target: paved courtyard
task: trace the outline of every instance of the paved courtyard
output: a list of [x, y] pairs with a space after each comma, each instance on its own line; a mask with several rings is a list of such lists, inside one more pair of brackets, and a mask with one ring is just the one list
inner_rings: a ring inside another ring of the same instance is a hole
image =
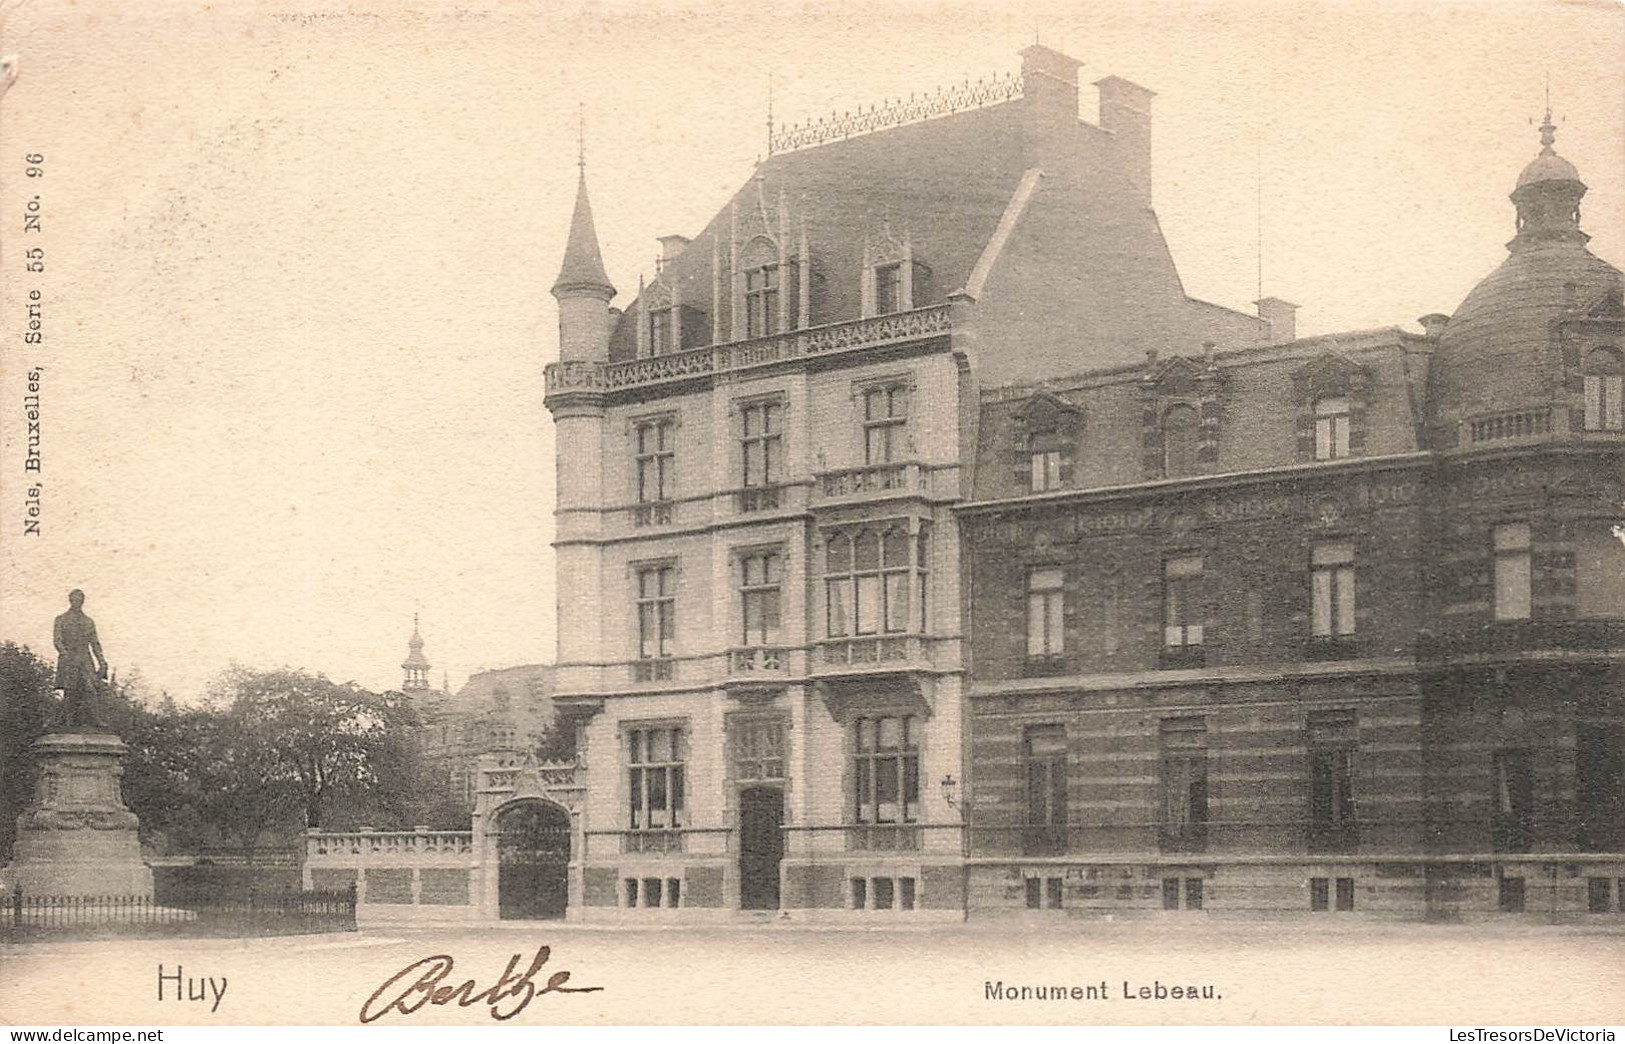
[[[773, 927], [628, 929], [510, 922], [472, 929], [368, 929], [356, 934], [259, 939], [62, 942], [0, 948], [0, 1021], [8, 1024], [127, 1025], [273, 1023], [355, 1024], [370, 996], [379, 1024], [490, 1024], [493, 1006], [481, 999], [464, 1008], [457, 1000], [495, 986], [514, 955], [519, 957], [494, 1009], [516, 1024], [600, 1023], [931, 1022], [1383, 1022], [1580, 1025], [1625, 1022], [1625, 925], [1567, 927], [1200, 923], [960, 925], [927, 929], [856, 930]], [[442, 1005], [401, 1013], [425, 995], [409, 987], [445, 969], [432, 961], [379, 990], [404, 968], [446, 954], [455, 965], [429, 987], [478, 984]], [[528, 979], [538, 990], [527, 1006], [520, 980], [542, 945], [551, 947], [550, 959]], [[560, 986], [603, 988], [591, 993], [540, 992], [561, 969], [572, 973]], [[166, 976], [164, 1000], [158, 1000], [160, 963]]]

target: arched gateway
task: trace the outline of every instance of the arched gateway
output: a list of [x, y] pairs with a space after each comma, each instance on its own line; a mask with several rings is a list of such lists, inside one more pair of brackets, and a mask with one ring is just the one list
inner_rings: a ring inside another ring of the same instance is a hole
[[565, 916], [569, 894], [568, 870], [571, 851], [571, 824], [569, 814], [558, 805], [540, 799], [527, 799], [510, 803], [499, 812], [494, 823], [498, 866], [498, 913], [502, 919], [534, 919], [561, 918]]

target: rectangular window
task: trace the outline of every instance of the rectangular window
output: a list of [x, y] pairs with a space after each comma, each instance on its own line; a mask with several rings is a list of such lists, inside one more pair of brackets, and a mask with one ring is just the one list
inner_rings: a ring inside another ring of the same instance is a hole
[[1506, 913], [1522, 913], [1525, 909], [1525, 882], [1523, 878], [1501, 877], [1498, 883], [1498, 903], [1500, 911]]
[[651, 355], [662, 355], [670, 353], [675, 349], [674, 332], [674, 309], [664, 308], [651, 311], [648, 315], [649, 337]]
[[1053, 909], [1063, 908], [1064, 900], [1063, 882], [1060, 877], [1045, 878], [1045, 888], [1046, 908]]
[[668, 657], [673, 654], [675, 589], [675, 565], [641, 567], [636, 573], [639, 644], [639, 658]]
[[1171, 911], [1180, 909], [1180, 879], [1176, 877], [1162, 878], [1162, 908]]
[[631, 730], [627, 733], [629, 770], [630, 827], [634, 830], [668, 830], [682, 826], [684, 818], [684, 770], [687, 754], [686, 736], [683, 728], [674, 726]]
[[852, 909], [867, 909], [868, 882], [866, 878], [854, 877], [850, 879]]
[[1341, 459], [1350, 455], [1349, 433], [1350, 429], [1349, 400], [1344, 397], [1321, 397], [1314, 402], [1315, 424], [1315, 460]]
[[864, 411], [865, 465], [872, 466], [893, 463], [901, 458], [904, 452], [907, 415], [907, 388], [900, 385], [869, 388], [863, 395]]
[[746, 294], [747, 338], [765, 337], [776, 329], [779, 304], [780, 282], [778, 265], [767, 265], [746, 272]]
[[1030, 456], [1031, 468], [1031, 489], [1035, 492], [1059, 489], [1062, 485], [1062, 452], [1057, 449], [1034, 451]]
[[783, 458], [782, 437], [782, 403], [763, 402], [745, 406], [742, 410], [741, 449], [742, 484], [746, 492], [740, 503], [743, 510], [758, 510], [777, 506], [777, 498], [764, 493], [778, 486], [782, 479]]
[[1588, 912], [1595, 913], [1603, 913], [1610, 912], [1611, 904], [1611, 882], [1609, 878], [1588, 878]]
[[1200, 600], [1203, 571], [1203, 559], [1199, 554], [1168, 559], [1164, 564], [1164, 611], [1165, 645], [1170, 648], [1198, 647], [1203, 644], [1203, 614]]
[[1354, 907], [1354, 880], [1350, 878], [1336, 878], [1336, 911], [1352, 911]]
[[743, 631], [742, 644], [748, 647], [778, 644], [781, 638], [781, 606], [782, 556], [773, 550], [744, 555], [740, 560], [741, 582], [740, 589]]
[[875, 909], [888, 910], [893, 908], [895, 891], [893, 878], [883, 876], [872, 879], [872, 886]]
[[1208, 783], [1206, 723], [1203, 717], [1163, 719], [1160, 732], [1162, 791], [1162, 843], [1165, 848], [1176, 851], [1200, 850], [1205, 846], [1208, 817]]
[[1584, 423], [1587, 430], [1618, 431], [1625, 427], [1625, 377], [1610, 375], [1586, 375], [1584, 379], [1584, 391], [1585, 409]]
[[902, 877], [898, 879], [899, 908], [903, 910], [914, 910], [916, 903], [916, 880], [912, 877]]
[[666, 418], [638, 423], [635, 434], [636, 498], [639, 505], [668, 501], [673, 497], [675, 428], [674, 420]]
[[1353, 763], [1358, 741], [1356, 720], [1352, 711], [1312, 712], [1308, 725], [1308, 744], [1310, 763], [1310, 846], [1319, 850], [1343, 850], [1355, 844], [1355, 811], [1353, 791]]
[[1203, 908], [1204, 898], [1204, 878], [1186, 878], [1185, 883], [1185, 909], [1199, 910]]
[[1023, 751], [1026, 768], [1027, 804], [1027, 834], [1025, 848], [1027, 854], [1055, 854], [1065, 850], [1067, 841], [1067, 802], [1068, 772], [1067, 741], [1064, 727], [1056, 725], [1029, 726], [1024, 733]]
[[1494, 617], [1498, 620], [1530, 619], [1532, 606], [1531, 585], [1531, 533], [1528, 523], [1511, 523], [1497, 526], [1493, 529]]
[[1031, 570], [1028, 575], [1027, 616], [1027, 650], [1029, 656], [1050, 656], [1062, 654], [1064, 647], [1064, 571], [1057, 566]]
[[1311, 910], [1317, 912], [1323, 912], [1330, 910], [1330, 901], [1329, 878], [1312, 878], [1310, 882], [1310, 894]]
[[1311, 572], [1312, 634], [1316, 637], [1328, 638], [1349, 636], [1355, 634], [1355, 574], [1353, 545], [1346, 543], [1316, 545], [1312, 551]]
[[876, 314], [882, 315], [900, 311], [904, 309], [903, 294], [902, 271], [901, 264], [889, 264], [875, 268]]
[[1027, 909], [1042, 909], [1042, 894], [1043, 882], [1041, 878], [1033, 877], [1027, 877], [1024, 882], [1026, 903]]
[[786, 778], [785, 767], [785, 725], [782, 721], [745, 719], [730, 723], [733, 752], [734, 778], [740, 782], [781, 781]]
[[829, 638], [907, 632], [911, 622], [909, 603], [912, 590], [923, 586], [923, 572], [911, 581], [914, 565], [910, 560], [911, 549], [920, 550], [919, 541], [910, 537], [902, 523], [883, 530], [864, 529], [853, 532], [831, 531], [826, 538], [825, 576], [827, 601], [827, 630]]
[[919, 810], [919, 759], [916, 724], [913, 716], [885, 716], [881, 717], [860, 717], [853, 722], [853, 819], [858, 824], [889, 825], [916, 823]]
[[1510, 749], [1496, 752], [1493, 759], [1493, 808], [1492, 841], [1495, 851], [1512, 853], [1527, 852], [1531, 844], [1533, 820], [1533, 781], [1529, 752], [1523, 749]]

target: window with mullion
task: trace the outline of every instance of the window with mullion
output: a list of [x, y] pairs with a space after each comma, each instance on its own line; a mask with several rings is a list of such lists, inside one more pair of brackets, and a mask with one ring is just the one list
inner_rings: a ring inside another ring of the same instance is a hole
[[1625, 366], [1618, 348], [1606, 347], [1592, 350], [1586, 358], [1583, 380], [1584, 412], [1584, 426], [1586, 430], [1619, 431], [1625, 428], [1625, 375], [1621, 374]]
[[639, 423], [636, 430], [636, 493], [638, 503], [651, 503], [672, 499], [674, 483], [674, 423], [670, 418]]
[[686, 735], [681, 727], [656, 727], [628, 731], [629, 826], [634, 830], [674, 829], [683, 825], [685, 800]]
[[884, 315], [900, 311], [904, 308], [903, 293], [902, 266], [900, 262], [877, 266], [874, 272], [876, 315]]
[[746, 295], [747, 337], [753, 338], [765, 336], [775, 331], [779, 306], [780, 282], [780, 270], [778, 264], [769, 264], [746, 272]]
[[864, 392], [865, 465], [870, 466], [892, 463], [899, 459], [904, 449], [905, 426], [907, 419], [907, 388], [900, 385], [870, 388]]
[[1067, 744], [1064, 727], [1056, 725], [1029, 726], [1025, 731], [1023, 744], [1027, 783], [1027, 833], [1025, 848], [1030, 855], [1064, 851], [1067, 839]]
[[1027, 653], [1031, 657], [1060, 655], [1064, 649], [1064, 571], [1058, 567], [1046, 567], [1031, 570], [1028, 575], [1027, 614]]
[[639, 657], [644, 659], [671, 656], [674, 633], [675, 566], [665, 565], [640, 568], [636, 573], [639, 640]]
[[785, 723], [779, 720], [744, 719], [733, 722], [730, 727], [733, 740], [735, 782], [782, 781], [785, 777]]
[[749, 554], [741, 558], [741, 594], [743, 641], [744, 646], [760, 646], [776, 644], [781, 638], [781, 608], [782, 556], [776, 551], [767, 551]]
[[775, 402], [764, 402], [744, 406], [742, 412], [741, 460], [742, 466], [742, 485], [747, 488], [771, 487], [780, 483], [782, 467], [782, 404]]
[[1357, 725], [1352, 711], [1331, 711], [1313, 713], [1308, 723], [1308, 743], [1310, 766], [1310, 842], [1322, 848], [1348, 847], [1355, 842], [1356, 814], [1353, 789], [1354, 759], [1358, 743]]
[[1342, 396], [1323, 396], [1314, 401], [1315, 427], [1315, 460], [1339, 459], [1350, 456], [1350, 415], [1349, 400]]
[[1352, 544], [1320, 544], [1312, 550], [1311, 572], [1312, 634], [1320, 638], [1346, 637], [1355, 634], [1355, 584], [1354, 551]]
[[826, 548], [827, 634], [831, 638], [907, 632], [910, 626], [910, 536], [901, 525], [884, 530], [864, 529], [849, 533], [839, 532], [829, 535]]
[[1203, 558], [1199, 555], [1189, 555], [1168, 559], [1164, 565], [1164, 611], [1165, 647], [1177, 649], [1203, 646], [1204, 631], [1201, 595], [1203, 572]]
[[669, 307], [652, 310], [648, 315], [649, 337], [651, 355], [663, 355], [671, 352], [675, 349], [674, 334], [674, 315], [675, 309]]
[[854, 750], [854, 820], [861, 825], [883, 825], [915, 823], [919, 818], [919, 758], [914, 716], [859, 717], [853, 722]]
[[1162, 824], [1165, 843], [1177, 846], [1199, 846], [1205, 842], [1208, 817], [1208, 783], [1206, 723], [1203, 717], [1165, 719], [1160, 730], [1162, 765]]

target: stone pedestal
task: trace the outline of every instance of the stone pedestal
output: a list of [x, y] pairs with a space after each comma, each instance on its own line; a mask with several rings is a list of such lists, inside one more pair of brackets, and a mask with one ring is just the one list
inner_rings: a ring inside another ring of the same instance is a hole
[[13, 861], [3, 874], [7, 888], [21, 886], [25, 896], [131, 896], [151, 898], [153, 894], [153, 874], [141, 859], [137, 817], [124, 805], [120, 789], [121, 761], [129, 748], [111, 733], [48, 733], [33, 744], [41, 769], [35, 800], [19, 818]]

